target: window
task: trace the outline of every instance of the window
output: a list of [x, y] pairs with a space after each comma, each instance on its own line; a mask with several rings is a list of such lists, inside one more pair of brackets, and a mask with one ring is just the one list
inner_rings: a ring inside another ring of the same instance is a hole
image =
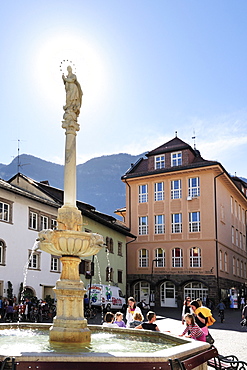
[[237, 218], [237, 201], [235, 201], [235, 215]]
[[118, 278], [118, 283], [123, 283], [123, 271], [122, 270], [118, 270], [117, 274]]
[[144, 235], [148, 234], [148, 217], [146, 216], [142, 217], [139, 217], [139, 235]]
[[241, 261], [240, 264], [240, 277], [243, 277], [243, 261]]
[[156, 266], [157, 267], [165, 267], [165, 250], [161, 248], [159, 248], [155, 250]]
[[110, 253], [114, 253], [113, 239], [108, 237], [106, 237], [106, 245], [109, 252]]
[[189, 178], [188, 183], [188, 196], [193, 198], [196, 197], [200, 196], [200, 178], [198, 177], [194, 177], [196, 178]]
[[232, 244], [236, 243], [235, 242], [235, 237], [234, 226], [232, 226], [231, 229], [232, 240]]
[[156, 215], [155, 218], [155, 234], [161, 234], [165, 233], [165, 232], [164, 215]]
[[40, 229], [42, 230], [47, 229], [49, 228], [48, 223], [48, 217], [43, 215], [41, 215], [40, 218]]
[[114, 253], [114, 249], [113, 240], [111, 237], [110, 239], [109, 252], [112, 253]]
[[142, 249], [140, 250], [139, 251], [139, 267], [148, 267], [149, 265], [149, 254], [147, 249]]
[[30, 211], [29, 216], [29, 228], [34, 229], [32, 230], [37, 230], [38, 225], [37, 221], [38, 223], [38, 214], [34, 212]]
[[228, 256], [226, 252], [224, 255], [224, 268], [225, 272], [228, 272]]
[[201, 249], [197, 247], [194, 247], [190, 248], [190, 267], [199, 267], [200, 269], [201, 265]]
[[118, 256], [122, 256], [123, 255], [122, 252], [122, 242], [118, 242]]
[[182, 152], [174, 152], [176, 153], [172, 153], [171, 156], [171, 164], [172, 168], [174, 166], [181, 166], [182, 164]]
[[233, 213], [233, 198], [231, 195], [230, 200], [230, 205], [231, 213]]
[[244, 276], [243, 276], [246, 280], [247, 275], [246, 277], [246, 261], [244, 264]]
[[37, 252], [29, 251], [29, 269], [38, 269], [36, 270], [40, 269], [40, 252]]
[[144, 203], [148, 201], [148, 185], [140, 185], [139, 188], [139, 203]]
[[183, 252], [181, 248], [174, 248], [172, 251], [172, 267], [183, 267]]
[[51, 271], [54, 272], [60, 272], [60, 261], [59, 257], [55, 256], [51, 256]]
[[237, 264], [236, 265], [237, 271], [236, 272], [237, 276], [240, 276], [239, 265], [239, 259], [237, 259]]
[[238, 230], [236, 228], [236, 246], [238, 246]]
[[181, 233], [182, 231], [182, 214], [178, 213], [179, 214], [172, 214], [172, 233]]
[[200, 230], [200, 212], [193, 212], [189, 213], [189, 232], [199, 232]]
[[57, 220], [55, 219], [51, 219], [51, 228], [52, 230], [56, 230], [57, 228]]
[[240, 231], [239, 240], [239, 245], [242, 250], [243, 247], [243, 237], [241, 232]]
[[156, 201], [160, 201], [164, 200], [164, 183], [162, 182], [158, 183], [155, 183], [154, 200]]
[[4, 241], [2, 240], [0, 240], [0, 265], [5, 265], [5, 261], [6, 249], [6, 245]]
[[171, 199], [177, 199], [181, 198], [182, 194], [181, 185], [181, 180], [175, 180], [171, 181]]
[[243, 235], [243, 250], [246, 250], [246, 237], [247, 236]]
[[10, 222], [10, 205], [1, 201], [0, 202], [0, 221]]
[[111, 282], [113, 282], [113, 268], [109, 266], [107, 266], [106, 269], [106, 281]]
[[219, 254], [220, 268], [221, 271], [223, 269], [222, 262], [222, 252], [220, 249]]
[[235, 257], [233, 257], [233, 262], [232, 260], [233, 264], [233, 275], [236, 275], [236, 270], [235, 261]]
[[165, 156], [163, 155], [159, 155], [161, 156], [156, 156], [155, 159], [155, 169], [160, 169], [165, 168]]

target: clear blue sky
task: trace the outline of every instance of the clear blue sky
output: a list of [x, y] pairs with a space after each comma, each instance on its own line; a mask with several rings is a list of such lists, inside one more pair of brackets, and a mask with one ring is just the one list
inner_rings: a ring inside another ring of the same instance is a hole
[[8, 164], [17, 153], [17, 139], [21, 139], [20, 146], [21, 153], [25, 153], [58, 163], [63, 163], [64, 149], [64, 131], [61, 127], [65, 94], [59, 66], [63, 59], [73, 60], [77, 67], [76, 73], [83, 90], [83, 104], [79, 121], [82, 130], [78, 133], [78, 164], [92, 157], [122, 152], [137, 154], [151, 150], [174, 137], [176, 130], [180, 138], [193, 146], [193, 129], [196, 136], [196, 145], [205, 159], [219, 160], [230, 174], [247, 177], [247, 21], [247, 0], [98, 0], [42, 1], [15, 0], [1, 2], [0, 44], [1, 56], [1, 100], [1, 148], [0, 163]]

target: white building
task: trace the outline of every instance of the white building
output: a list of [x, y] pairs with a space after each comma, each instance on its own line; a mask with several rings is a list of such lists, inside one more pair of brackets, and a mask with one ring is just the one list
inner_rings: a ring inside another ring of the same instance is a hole
[[[53, 288], [60, 275], [60, 262], [59, 257], [37, 250], [33, 254], [29, 262], [28, 261], [39, 231], [43, 229], [52, 229], [56, 227], [57, 209], [62, 206], [63, 191], [49, 186], [48, 182], [39, 183], [21, 174], [17, 174], [7, 182], [0, 179], [0, 296], [7, 296], [8, 281], [12, 283], [13, 293], [17, 298], [20, 291], [20, 284], [24, 283], [26, 289], [39, 298], [45, 298], [47, 294], [54, 297]], [[112, 275], [110, 282], [118, 285], [125, 292], [126, 280], [126, 236], [133, 237], [129, 230], [114, 218], [97, 212], [94, 207], [81, 202], [76, 202], [84, 217], [85, 226], [83, 231], [89, 231], [98, 232], [103, 235], [107, 244], [108, 239], [112, 240], [109, 250], [110, 267]], [[102, 283], [106, 283], [105, 271], [110, 268], [106, 257], [105, 249], [99, 252], [99, 257], [102, 262]], [[81, 276], [86, 286], [89, 281], [83, 271]], [[24, 267], [28, 265], [26, 280], [24, 280]], [[97, 283], [98, 274], [93, 277], [93, 282]]]

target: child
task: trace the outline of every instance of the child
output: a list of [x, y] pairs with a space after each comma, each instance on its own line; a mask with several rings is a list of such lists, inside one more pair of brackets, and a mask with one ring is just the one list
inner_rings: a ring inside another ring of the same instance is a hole
[[134, 328], [139, 325], [142, 324], [142, 323], [144, 319], [142, 314], [138, 312], [136, 312], [133, 317], [134, 321], [130, 323], [130, 328]]
[[117, 324], [119, 328], [120, 327], [125, 328], [126, 326], [123, 320], [123, 314], [121, 312], [117, 312], [115, 315], [115, 319], [114, 324]]
[[107, 312], [105, 315], [104, 320], [106, 321], [103, 323], [103, 327], [116, 328], [120, 327], [117, 324], [113, 323], [114, 318], [114, 314], [110, 312]]
[[190, 338], [197, 340], [206, 342], [206, 336], [202, 330], [195, 322], [194, 316], [193, 315], [188, 313], [184, 317], [186, 325], [186, 327], [182, 334], [179, 336], [184, 336], [185, 334], [189, 332], [189, 334], [185, 336], [187, 337]]
[[156, 316], [155, 312], [151, 311], [149, 311], [146, 316], [148, 321], [148, 323], [145, 322], [135, 327], [135, 329], [142, 329], [156, 331], [160, 331], [157, 325], [153, 323], [156, 321]]

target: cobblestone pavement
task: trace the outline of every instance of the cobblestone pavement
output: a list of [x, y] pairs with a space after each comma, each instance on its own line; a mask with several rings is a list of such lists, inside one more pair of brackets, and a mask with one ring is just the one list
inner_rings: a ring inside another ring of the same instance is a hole
[[[213, 316], [217, 321], [209, 329], [211, 334], [215, 340], [214, 344], [220, 354], [225, 355], [235, 354], [240, 360], [247, 362], [247, 328], [240, 325], [241, 317], [241, 310], [227, 309], [225, 312], [225, 320], [222, 324], [218, 317], [218, 311], [214, 309]], [[151, 309], [157, 313], [157, 324], [161, 331], [169, 331], [173, 334], [178, 335], [182, 333], [184, 329], [184, 326], [181, 322], [181, 310], [177, 308], [158, 308], [154, 307]], [[102, 317], [99, 313], [96, 318], [88, 320], [89, 324], [102, 324]]]
[[[241, 360], [247, 362], [247, 328], [240, 325], [241, 317], [241, 311], [233, 309], [226, 309], [225, 312], [225, 320], [222, 324], [218, 317], [218, 311], [214, 309], [213, 314], [214, 318], [217, 320], [209, 329], [210, 333], [213, 337], [215, 341], [214, 345], [218, 350], [219, 353], [223, 355], [228, 355], [233, 354], [237, 356]], [[181, 334], [184, 327], [181, 323], [181, 310], [169, 308], [158, 308], [153, 310], [162, 317], [166, 317], [166, 319], [158, 319], [157, 324], [160, 328], [160, 330], [169, 330], [175, 334]]]

